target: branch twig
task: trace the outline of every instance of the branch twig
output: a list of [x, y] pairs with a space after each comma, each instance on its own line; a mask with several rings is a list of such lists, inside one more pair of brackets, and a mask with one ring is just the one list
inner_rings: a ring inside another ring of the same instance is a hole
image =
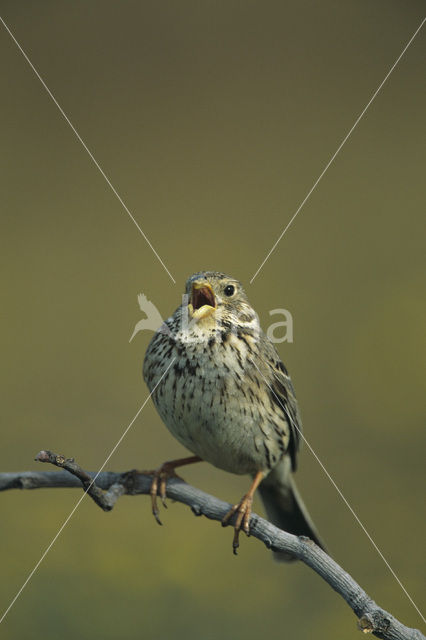
[[[354, 579], [312, 541], [302, 536], [298, 537], [281, 530], [254, 513], [250, 521], [251, 535], [264, 543], [267, 548], [292, 554], [320, 575], [335, 591], [341, 595], [357, 616], [359, 629], [365, 633], [370, 633], [385, 640], [426, 640], [425, 636], [418, 630], [407, 627], [373, 601]], [[68, 472], [36, 472], [0, 473], [0, 491], [11, 489], [24, 489], [82, 487], [100, 508], [106, 511], [110, 511], [119, 497], [123, 495], [149, 494], [152, 478], [135, 470], [123, 473], [109, 472], [94, 473], [85, 471], [72, 459], [46, 451], [40, 451], [36, 457], [37, 461], [52, 464]], [[199, 516], [203, 515], [210, 519], [221, 521], [231, 505], [192, 486], [177, 478], [169, 478], [167, 485], [167, 496], [171, 499], [189, 506], [195, 515]]]

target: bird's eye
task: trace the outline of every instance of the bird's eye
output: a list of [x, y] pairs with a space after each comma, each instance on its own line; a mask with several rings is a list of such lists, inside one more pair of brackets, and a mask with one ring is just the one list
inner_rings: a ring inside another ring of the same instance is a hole
[[224, 290], [225, 295], [229, 297], [233, 295], [235, 291], [235, 287], [232, 285], [227, 285]]

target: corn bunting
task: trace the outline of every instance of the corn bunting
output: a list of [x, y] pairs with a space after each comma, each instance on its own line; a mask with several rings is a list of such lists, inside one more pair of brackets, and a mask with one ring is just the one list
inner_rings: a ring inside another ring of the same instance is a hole
[[[253, 494], [258, 488], [269, 519], [280, 528], [294, 534], [307, 536], [324, 548], [295, 485], [293, 475], [301, 442], [301, 422], [292, 382], [271, 341], [261, 330], [257, 314], [251, 306], [240, 282], [222, 273], [207, 271], [194, 274], [187, 281], [183, 302], [155, 334], [146, 351], [143, 373], [158, 412], [171, 433], [195, 455], [165, 463], [155, 472], [151, 490], [153, 513], [160, 524], [156, 495], [165, 500], [167, 478], [173, 476], [177, 467], [204, 460], [223, 470], [236, 474], [249, 474], [253, 479], [248, 492], [228, 513], [223, 520], [224, 525], [228, 524], [235, 514], [233, 548], [235, 554], [239, 545], [239, 531], [249, 534]], [[275, 557], [280, 560], [292, 560], [288, 553], [276, 552]]]

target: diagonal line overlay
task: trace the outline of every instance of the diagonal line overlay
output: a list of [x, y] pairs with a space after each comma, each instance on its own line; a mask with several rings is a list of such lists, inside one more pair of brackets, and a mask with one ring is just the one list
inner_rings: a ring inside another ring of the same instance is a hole
[[61, 106], [20, 44], [1, 16], [0, 21], [7, 32], [44, 88], [79, 141], [102, 176], [142, 236], [175, 285], [176, 281], [157, 252], [146, 235], [121, 197], [100, 165]]
[[[338, 147], [278, 238], [250, 281], [250, 285], [257, 276], [320, 182], [379, 93], [424, 25], [426, 18], [424, 18], [358, 117]], [[164, 263], [104, 171], [35, 67], [1, 16], [0, 21], [42, 85], [106, 182], [173, 282], [177, 283]], [[426, 621], [423, 615], [356, 513], [297, 425], [294, 425], [300, 435], [343, 501], [370, 541], [409, 600], [424, 622]], [[86, 496], [85, 491], [73, 508], [48, 546], [3, 614], [0, 619], [1, 624], [35, 573]], [[90, 486], [94, 483], [138, 417], [174, 361], [173, 359], [152, 391], [141, 406], [94, 477]], [[263, 378], [273, 394], [277, 397], [267, 381], [254, 362], [253, 364]], [[282, 404], [278, 397], [278, 402]]]
[[136, 420], [175, 360], [175, 358], [173, 358], [153, 389], [147, 397], [117, 442], [92, 480], [89, 486], [82, 495], [73, 508], [41, 556], [12, 600], [0, 618], [0, 625], [4, 620], [14, 605], [52, 547], [55, 543], [66, 526], [86, 496], [88, 491], [104, 468], [121, 443]]
[[[321, 467], [327, 477], [332, 484], [347, 507], [368, 538], [371, 543], [407, 597], [422, 619], [425, 624], [426, 620], [422, 613], [383, 554], [358, 516], [322, 462], [315, 451], [310, 444], [297, 424], [292, 420], [293, 425], [296, 429], [306, 445]], [[251, 361], [282, 408], [286, 416], [291, 417], [286, 410], [281, 400], [275, 393], [263, 374], [259, 369], [254, 361]]]
[[377, 96], [392, 73], [418, 34], [426, 20], [426, 18], [424, 18], [394, 63], [389, 70], [385, 77], [376, 90], [338, 147], [309, 191], [276, 241], [250, 280], [251, 285], [283, 237], [294, 221], [297, 216], [308, 200], [339, 153], [363, 117], [370, 106]]

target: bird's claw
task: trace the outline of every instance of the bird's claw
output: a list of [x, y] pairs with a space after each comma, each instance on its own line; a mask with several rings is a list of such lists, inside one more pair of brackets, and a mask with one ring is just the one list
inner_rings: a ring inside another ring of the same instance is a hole
[[173, 466], [166, 462], [157, 469], [152, 471], [143, 471], [142, 474], [153, 476], [153, 478], [150, 489], [151, 502], [152, 512], [155, 519], [159, 525], [163, 524], [160, 519], [159, 514], [158, 502], [157, 498], [159, 497], [165, 509], [167, 507], [166, 500], [167, 480], [172, 477], [181, 479], [174, 470]]
[[241, 529], [248, 537], [250, 534], [250, 522], [253, 498], [251, 494], [246, 494], [239, 503], [235, 504], [222, 519], [222, 526], [227, 526], [232, 517], [237, 514], [234, 526], [234, 536], [232, 546], [234, 555], [237, 555], [237, 551], [239, 547], [239, 536]]

